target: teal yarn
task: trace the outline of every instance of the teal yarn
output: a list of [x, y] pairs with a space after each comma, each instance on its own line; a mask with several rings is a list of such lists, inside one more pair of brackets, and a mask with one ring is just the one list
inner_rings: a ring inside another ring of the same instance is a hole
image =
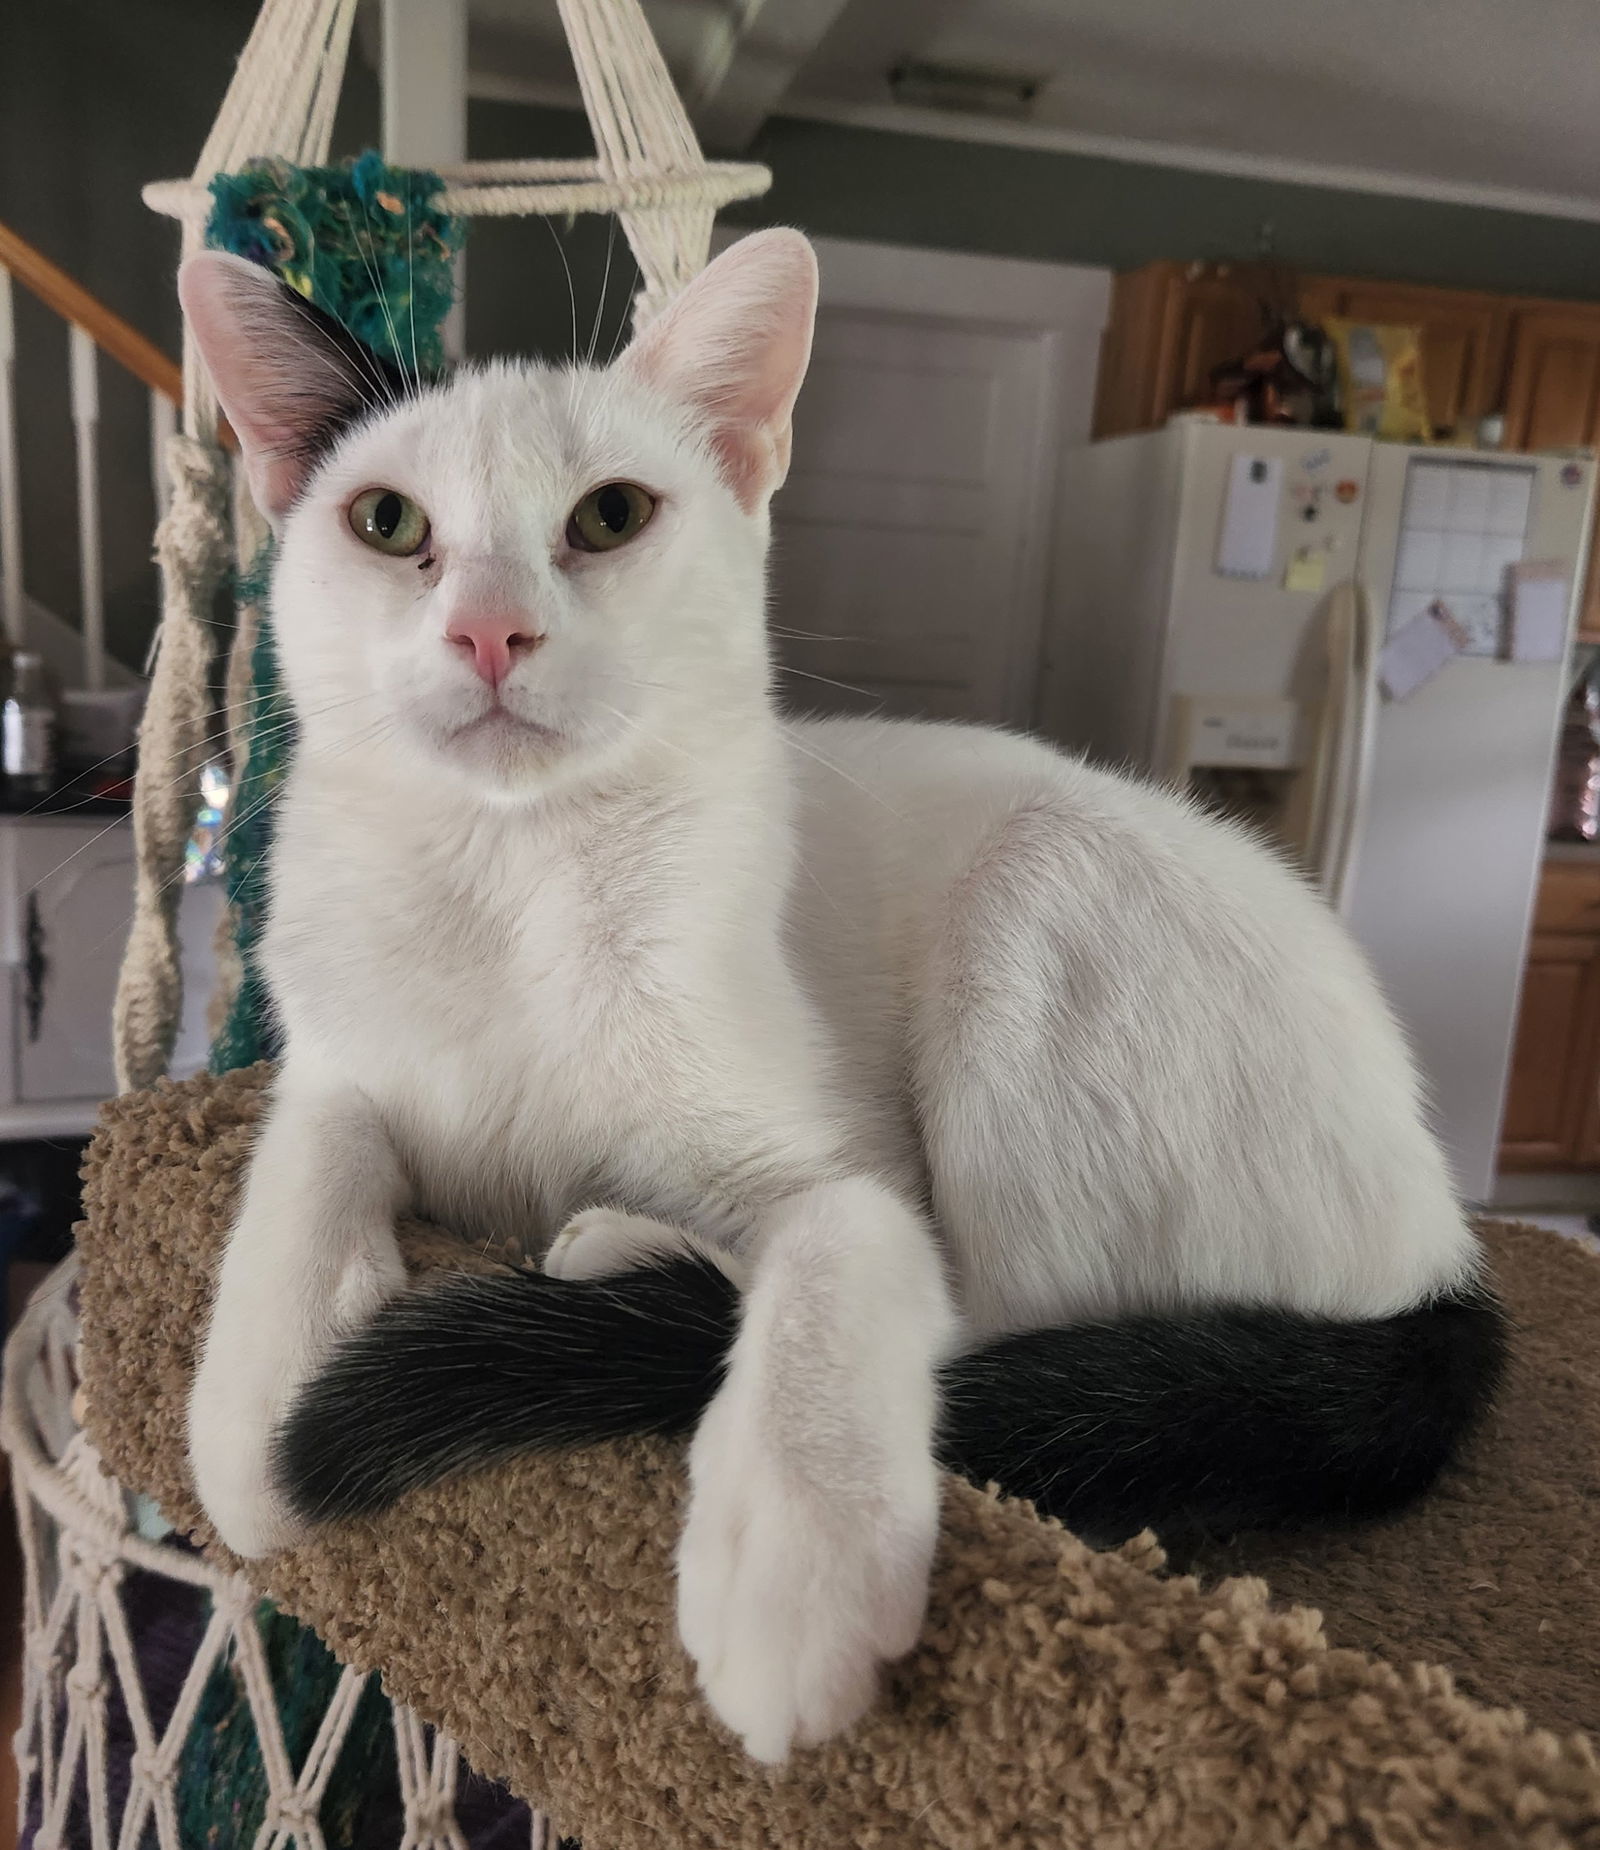
[[441, 327], [454, 299], [453, 261], [463, 242], [464, 225], [433, 204], [444, 183], [433, 172], [390, 167], [372, 150], [354, 160], [331, 167], [296, 168], [281, 160], [264, 160], [213, 180], [207, 244], [261, 264], [333, 317], [370, 348], [404, 370], [433, 374], [443, 366]]
[[[462, 244], [463, 226], [434, 205], [442, 182], [429, 172], [394, 168], [370, 152], [339, 166], [297, 169], [282, 161], [260, 161], [214, 181], [207, 242], [267, 267], [409, 377], [432, 376], [443, 367], [442, 323], [454, 300], [453, 259]], [[294, 734], [291, 709], [281, 685], [268, 605], [273, 555], [270, 540], [234, 586], [237, 601], [263, 610], [252, 658], [248, 702], [240, 727], [245, 759], [226, 836], [226, 885], [243, 979], [209, 1055], [217, 1074], [273, 1055], [279, 1050], [258, 954], [265, 917], [275, 800], [290, 767]], [[224, 1660], [212, 1671], [180, 1760], [177, 1795], [185, 1850], [233, 1850], [253, 1843], [266, 1813], [268, 1786], [257, 1733], [236, 1662]], [[327, 1850], [353, 1850], [374, 1844], [373, 1820], [399, 1804], [391, 1707], [375, 1679], [366, 1686], [318, 1812]], [[300, 1767], [340, 1681], [340, 1666], [314, 1634], [263, 1601], [256, 1613], [291, 1765]]]
[[[278, 1055], [279, 1041], [260, 963], [260, 946], [265, 924], [268, 860], [272, 839], [274, 806], [292, 754], [293, 722], [291, 706], [279, 680], [271, 622], [263, 615], [252, 657], [249, 708], [241, 730], [248, 744], [248, 755], [234, 791], [222, 881], [230, 904], [234, 941], [240, 962], [240, 984], [209, 1051], [209, 1070], [218, 1075]], [[264, 606], [274, 544], [267, 539], [248, 573], [238, 579], [238, 599]]]
[[[266, 266], [408, 376], [432, 377], [443, 368], [442, 324], [454, 301], [454, 259], [463, 242], [465, 224], [434, 205], [443, 182], [432, 172], [392, 167], [371, 151], [340, 165], [299, 169], [281, 160], [262, 160], [214, 180], [207, 243]], [[242, 970], [240, 985], [210, 1051], [210, 1069], [218, 1074], [277, 1055], [278, 1039], [258, 958], [264, 924], [275, 796], [287, 773], [293, 742], [292, 715], [281, 689], [267, 608], [271, 565], [270, 542], [236, 586], [237, 597], [264, 610], [252, 663], [248, 708], [241, 726], [246, 761], [228, 827], [226, 883]]]
[[[182, 1759], [177, 1801], [181, 1842], [187, 1850], [242, 1850], [255, 1843], [266, 1815], [268, 1792], [256, 1726], [237, 1662], [224, 1657], [212, 1670], [203, 1689]], [[327, 1850], [351, 1850], [374, 1843], [373, 1818], [400, 1813], [398, 1774], [390, 1707], [375, 1679], [361, 1692], [318, 1814]], [[260, 1636], [281, 1732], [291, 1768], [300, 1768], [312, 1746], [342, 1671], [317, 1636], [262, 1600], [251, 1620]]]

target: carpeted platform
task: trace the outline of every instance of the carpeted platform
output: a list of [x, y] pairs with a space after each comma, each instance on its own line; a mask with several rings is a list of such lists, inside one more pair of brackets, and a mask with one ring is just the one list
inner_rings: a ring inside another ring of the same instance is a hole
[[1331, 1638], [1396, 1660], [1412, 1656], [1449, 1667], [1461, 1689], [1484, 1702], [1512, 1702], [1546, 1727], [1600, 1732], [1600, 1262], [1573, 1242], [1534, 1227], [1492, 1223], [1483, 1229], [1494, 1254], [1496, 1279], [1516, 1329], [1507, 1391], [1467, 1462], [1398, 1523], [1352, 1535], [1244, 1538], [1206, 1551], [1182, 1564], [1205, 1575], [1248, 1574], [1266, 1578], [1276, 1596], [1320, 1607]]
[[[1204, 1558], [1205, 1581], [1166, 1574], [1153, 1544], [1097, 1555], [1025, 1509], [950, 1482], [930, 1622], [882, 1707], [854, 1734], [773, 1773], [752, 1766], [705, 1716], [671, 1627], [671, 1558], [681, 1496], [681, 1457], [666, 1445], [621, 1445], [537, 1460], [417, 1495], [380, 1520], [341, 1527], [259, 1570], [260, 1585], [355, 1663], [381, 1665], [389, 1691], [450, 1730], [482, 1771], [505, 1777], [601, 1850], [799, 1850], [810, 1845], [981, 1850], [1257, 1850], [1600, 1846], [1600, 1754], [1575, 1728], [1600, 1726], [1595, 1693], [1600, 1601], [1593, 1534], [1600, 1503], [1600, 1264], [1555, 1236], [1509, 1227], [1489, 1231], [1500, 1280], [1523, 1333], [1510, 1395], [1485, 1443], [1430, 1503], [1391, 1528], [1351, 1538], [1242, 1543]], [[267, 1073], [265, 1068], [129, 1096], [112, 1106], [90, 1158], [83, 1239], [86, 1381], [92, 1434], [123, 1481], [153, 1493], [179, 1524], [200, 1526], [183, 1467], [185, 1382]], [[1328, 1623], [1247, 1581], [1208, 1578], [1236, 1566], [1270, 1573], [1276, 1591], [1324, 1608]]]

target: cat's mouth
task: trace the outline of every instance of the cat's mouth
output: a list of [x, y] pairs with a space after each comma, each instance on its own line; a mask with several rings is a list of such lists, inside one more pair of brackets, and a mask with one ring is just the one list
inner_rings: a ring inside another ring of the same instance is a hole
[[450, 742], [469, 743], [505, 740], [549, 745], [559, 743], [562, 735], [556, 728], [519, 716], [503, 705], [496, 703], [479, 716], [453, 729], [449, 734]]

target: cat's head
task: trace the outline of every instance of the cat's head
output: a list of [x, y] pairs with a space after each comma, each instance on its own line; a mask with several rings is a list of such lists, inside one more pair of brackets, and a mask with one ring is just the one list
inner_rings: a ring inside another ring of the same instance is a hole
[[814, 255], [798, 232], [758, 232], [725, 251], [607, 368], [498, 362], [418, 391], [257, 266], [214, 252], [191, 259], [179, 277], [184, 311], [245, 457], [253, 494], [279, 534], [271, 605], [284, 672], [308, 747], [380, 767], [394, 755], [436, 763], [491, 797], [538, 793], [656, 749], [692, 750], [695, 734], [727, 724], [763, 698], [767, 671], [763, 600], [768, 501], [787, 471], [791, 413], [808, 360], [817, 286]]

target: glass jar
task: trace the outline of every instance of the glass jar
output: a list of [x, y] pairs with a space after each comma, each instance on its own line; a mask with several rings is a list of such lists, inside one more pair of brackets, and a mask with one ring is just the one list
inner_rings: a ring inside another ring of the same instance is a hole
[[1551, 839], [1590, 842], [1600, 839], [1600, 694], [1590, 673], [1583, 675], [1574, 688], [1567, 705], [1559, 744], [1548, 831]]

